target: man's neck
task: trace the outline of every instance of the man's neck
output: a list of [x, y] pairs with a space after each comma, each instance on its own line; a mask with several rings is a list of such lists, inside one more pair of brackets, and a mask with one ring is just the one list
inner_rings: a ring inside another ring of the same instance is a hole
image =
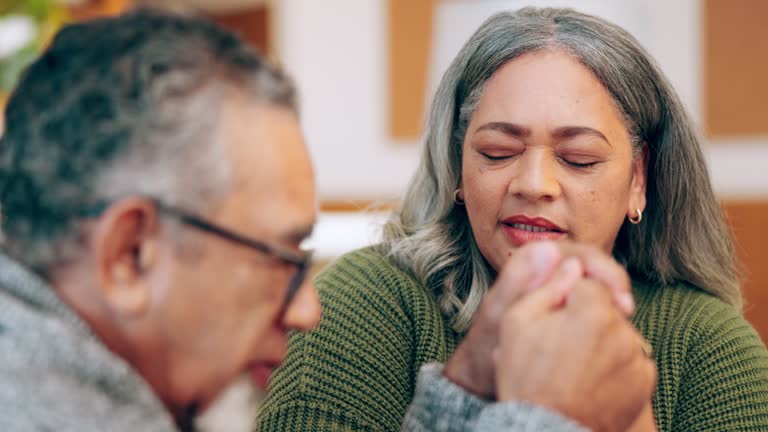
[[183, 428], [193, 425], [193, 420], [197, 410], [194, 404], [190, 407], [174, 405], [168, 390], [170, 386], [168, 382], [169, 375], [166, 371], [170, 369], [165, 347], [156, 337], [156, 331], [152, 331], [143, 323], [129, 319], [121, 320], [114, 311], [110, 310], [103, 297], [93, 276], [77, 270], [69, 269], [56, 271], [53, 285], [54, 289], [62, 300], [87, 324], [98, 339], [114, 354], [130, 364], [150, 387], [156, 396], [173, 416], [181, 430], [194, 430]]

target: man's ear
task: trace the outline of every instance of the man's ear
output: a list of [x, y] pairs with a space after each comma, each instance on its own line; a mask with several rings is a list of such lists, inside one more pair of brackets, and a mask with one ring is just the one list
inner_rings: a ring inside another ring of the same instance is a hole
[[106, 209], [98, 220], [91, 240], [93, 248], [100, 291], [103, 295], [103, 300], [108, 307], [119, 316], [136, 317], [146, 312], [151, 302], [151, 288], [146, 276], [156, 262], [156, 245], [158, 241], [158, 217], [156, 209], [152, 201], [143, 198], [133, 197], [115, 202]]

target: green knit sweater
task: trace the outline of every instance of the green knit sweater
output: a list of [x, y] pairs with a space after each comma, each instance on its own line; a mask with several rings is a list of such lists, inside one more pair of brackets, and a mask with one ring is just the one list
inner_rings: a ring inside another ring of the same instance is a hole
[[[316, 281], [323, 308], [323, 318], [314, 332], [291, 335], [286, 362], [272, 377], [268, 396], [259, 413], [257, 429], [263, 431], [301, 431], [398, 430], [413, 395], [417, 373], [423, 364], [433, 361], [445, 362], [463, 337], [452, 330], [448, 320], [440, 311], [435, 298], [413, 277], [397, 268], [374, 249], [368, 248], [345, 255], [319, 275]], [[637, 309], [632, 321], [653, 346], [659, 374], [653, 405], [659, 431], [768, 431], [768, 352], [754, 330], [735, 310], [710, 295], [686, 286], [658, 289], [634, 284]]]

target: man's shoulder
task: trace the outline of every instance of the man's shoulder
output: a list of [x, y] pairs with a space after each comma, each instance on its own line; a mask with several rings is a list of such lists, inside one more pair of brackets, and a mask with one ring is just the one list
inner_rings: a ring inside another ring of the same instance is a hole
[[46, 430], [85, 431], [174, 430], [173, 422], [160, 403], [127, 363], [113, 354], [94, 337], [83, 323], [61, 315], [0, 288], [0, 394], [0, 431]]
[[0, 376], [4, 377], [3, 382], [19, 377], [19, 369], [29, 371], [32, 365], [48, 358], [47, 353], [55, 350], [55, 346], [62, 342], [56, 336], [59, 326], [55, 319], [43, 313], [34, 305], [30, 304], [0, 288], [0, 365]]

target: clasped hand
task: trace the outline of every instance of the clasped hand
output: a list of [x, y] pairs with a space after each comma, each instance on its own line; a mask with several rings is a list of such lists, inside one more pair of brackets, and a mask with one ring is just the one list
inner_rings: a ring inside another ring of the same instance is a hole
[[526, 245], [515, 252], [507, 261], [478, 311], [466, 336], [446, 365], [444, 373], [447, 378], [475, 394], [490, 400], [505, 401], [524, 401], [556, 411], [596, 431], [655, 430], [650, 401], [656, 379], [655, 365], [644, 350], [645, 341], [628, 320], [635, 307], [627, 273], [613, 258], [594, 247], [566, 242], [539, 242]]

